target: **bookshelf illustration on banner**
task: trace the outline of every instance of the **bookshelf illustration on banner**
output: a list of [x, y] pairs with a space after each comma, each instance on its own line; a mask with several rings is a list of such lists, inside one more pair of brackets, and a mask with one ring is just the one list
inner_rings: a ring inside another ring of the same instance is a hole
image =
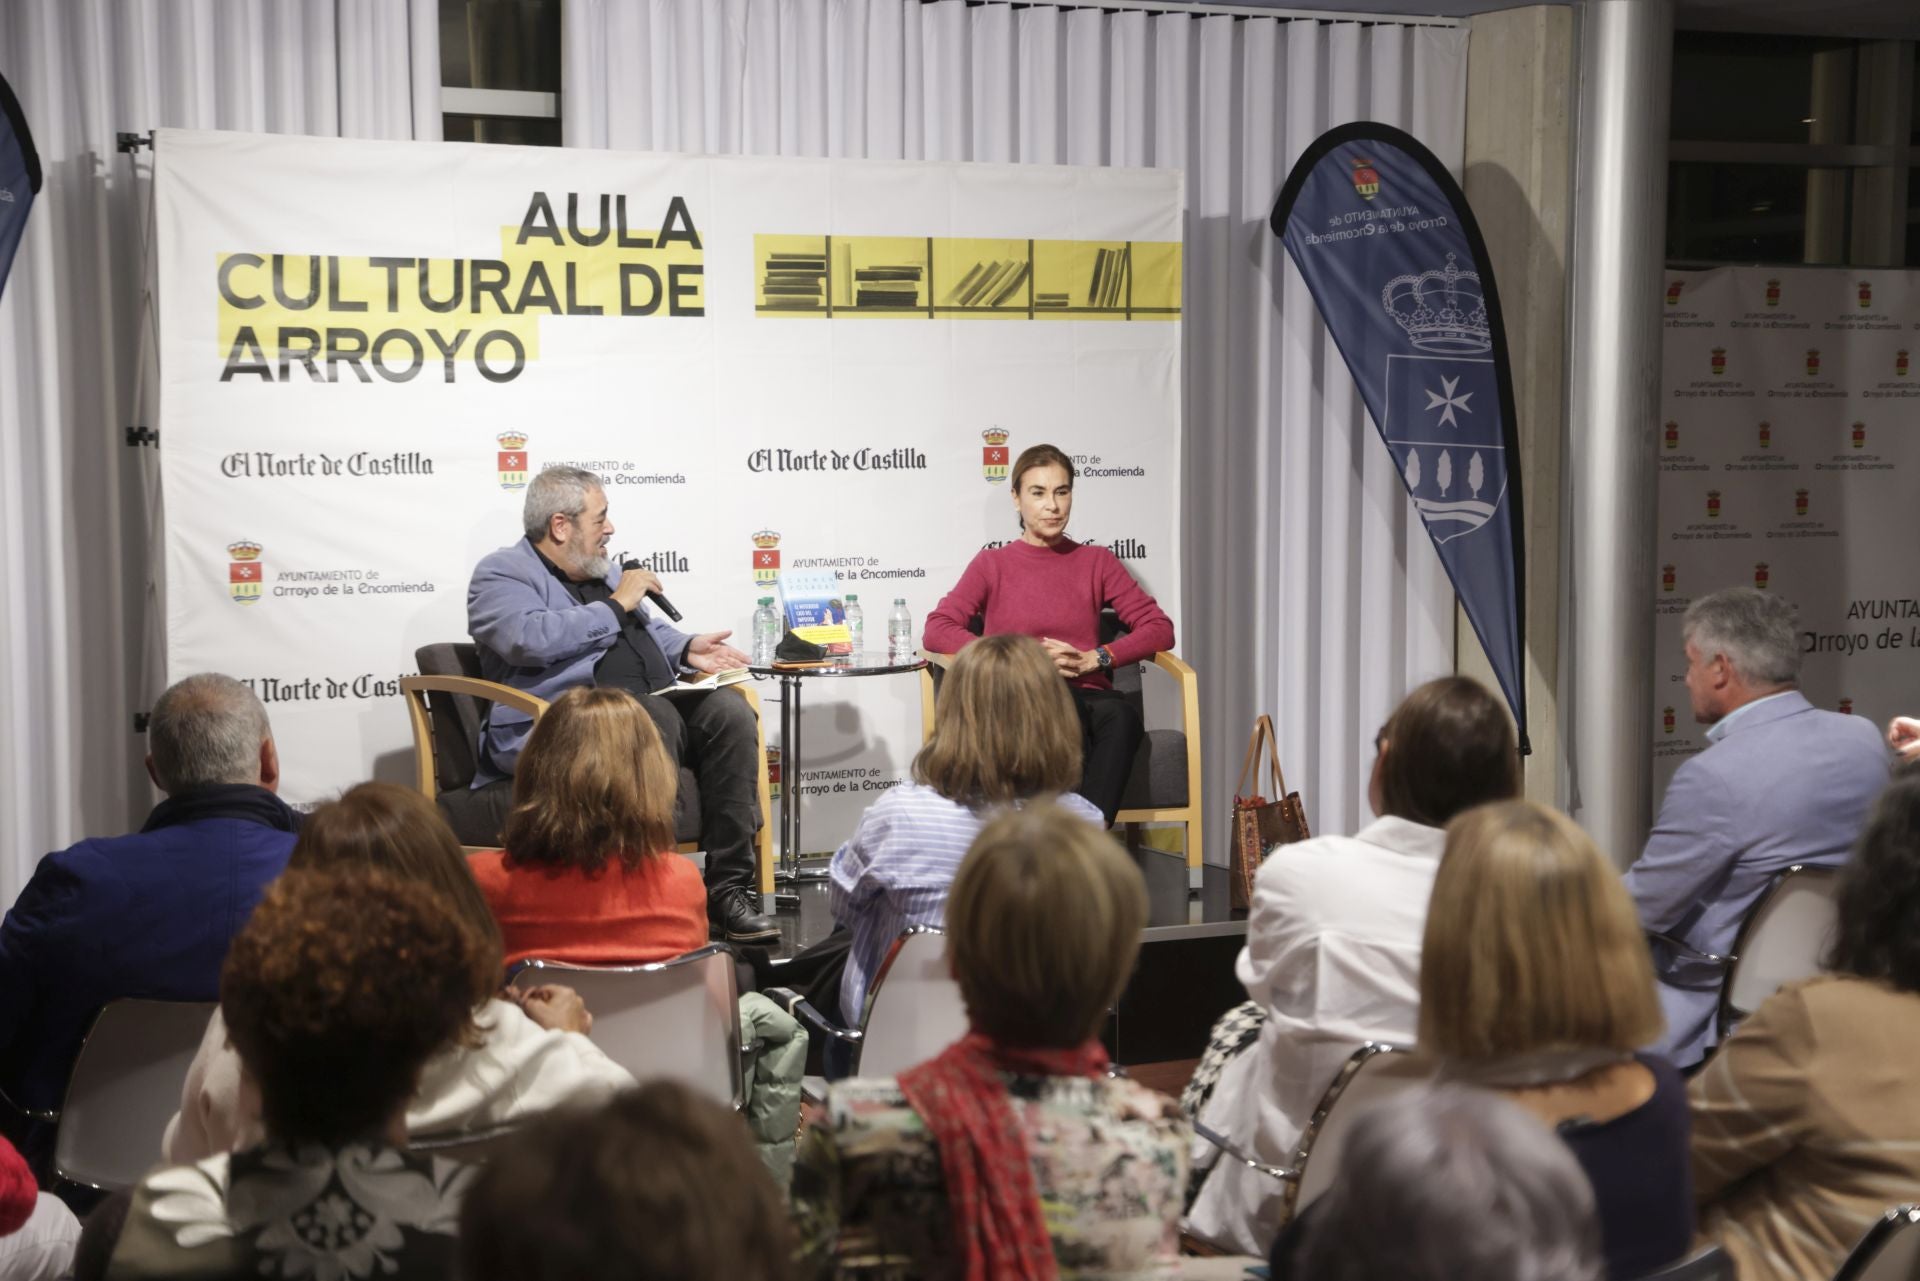
[[793, 318], [1174, 320], [1181, 316], [1181, 246], [1178, 242], [1057, 240], [994, 238], [756, 234], [755, 239], [756, 312], [764, 316]]
[[970, 241], [953, 240], [939, 242], [933, 257], [933, 269], [941, 279], [956, 279], [956, 283], [939, 298], [940, 305], [970, 313], [990, 312], [1000, 308], [1011, 308], [1023, 318], [1028, 308], [1032, 269], [1030, 246], [1027, 241]]
[[1388, 126], [1365, 121], [1336, 127], [1311, 144], [1287, 177], [1269, 222], [1298, 269], [1360, 393], [1489, 660], [1517, 724], [1522, 753], [1529, 750], [1524, 662], [1524, 529], [1514, 395], [1502, 317], [1485, 246], [1465, 197], [1439, 160], [1412, 136]]

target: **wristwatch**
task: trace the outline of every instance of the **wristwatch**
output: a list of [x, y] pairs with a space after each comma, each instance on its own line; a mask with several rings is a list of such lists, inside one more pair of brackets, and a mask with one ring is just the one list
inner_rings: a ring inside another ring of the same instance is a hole
[[1100, 670], [1108, 671], [1112, 668], [1113, 662], [1112, 655], [1105, 645], [1096, 646], [1095, 652]]

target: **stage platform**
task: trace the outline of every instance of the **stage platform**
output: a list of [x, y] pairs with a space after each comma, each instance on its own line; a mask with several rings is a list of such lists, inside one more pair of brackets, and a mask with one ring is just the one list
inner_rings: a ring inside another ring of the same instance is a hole
[[[1206, 866], [1200, 888], [1189, 889], [1190, 873], [1184, 859], [1150, 848], [1136, 847], [1130, 851], [1143, 872], [1149, 892], [1149, 919], [1134, 977], [1123, 994], [1103, 1039], [1116, 1063], [1133, 1065], [1195, 1059], [1203, 1052], [1210, 1027], [1220, 1014], [1247, 998], [1232, 971], [1246, 932], [1245, 912], [1231, 912], [1226, 868]], [[782, 934], [774, 966], [830, 933], [833, 927], [824, 881], [806, 879], [792, 886], [798, 905], [774, 913]], [[825, 865], [809, 861], [809, 871]]]

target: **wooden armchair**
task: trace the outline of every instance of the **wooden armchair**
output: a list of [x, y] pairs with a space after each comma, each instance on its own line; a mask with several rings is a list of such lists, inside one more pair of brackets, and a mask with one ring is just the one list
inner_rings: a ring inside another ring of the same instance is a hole
[[[1198, 675], [1190, 665], [1169, 650], [1153, 654], [1151, 666], [1178, 683], [1182, 716], [1178, 728], [1148, 729], [1138, 751], [1115, 820], [1128, 826], [1130, 835], [1137, 836], [1139, 824], [1176, 822], [1184, 826], [1184, 850], [1189, 867], [1200, 867], [1203, 853], [1203, 810]], [[921, 672], [923, 742], [932, 734], [939, 680], [954, 656], [921, 651], [929, 666]], [[1144, 663], [1116, 665], [1111, 674], [1114, 688], [1141, 705]], [[1126, 633], [1111, 610], [1102, 612], [1101, 643], [1107, 643]]]
[[[485, 704], [498, 703], [537, 718], [548, 708], [546, 701], [481, 677], [477, 649], [472, 643], [437, 643], [415, 651], [419, 675], [403, 677], [400, 682], [408, 707], [414, 745], [416, 787], [435, 802], [463, 845], [497, 849], [504, 820], [511, 803], [511, 780], [499, 780], [476, 789], [470, 786], [478, 769]], [[757, 729], [757, 799], [762, 821], [755, 842], [761, 892], [773, 892], [773, 828], [760, 699], [750, 682], [726, 687], [747, 700], [754, 710]], [[698, 786], [690, 768], [681, 767], [675, 815], [675, 834], [683, 853], [700, 849]]]

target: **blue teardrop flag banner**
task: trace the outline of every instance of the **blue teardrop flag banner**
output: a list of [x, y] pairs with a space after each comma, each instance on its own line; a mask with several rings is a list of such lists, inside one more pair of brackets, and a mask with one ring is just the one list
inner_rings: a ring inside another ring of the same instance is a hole
[[4, 293], [5, 283], [34, 198], [41, 186], [42, 176], [40, 165], [23, 112], [4, 78], [0, 76], [0, 293]]
[[1288, 176], [1270, 222], [1307, 284], [1486, 652], [1518, 725], [1521, 752], [1529, 752], [1523, 656], [1524, 542], [1520, 462], [1509, 359], [1495, 283], [1482, 238], [1461, 190], [1434, 155], [1409, 134], [1371, 121], [1336, 127], [1311, 144]]

